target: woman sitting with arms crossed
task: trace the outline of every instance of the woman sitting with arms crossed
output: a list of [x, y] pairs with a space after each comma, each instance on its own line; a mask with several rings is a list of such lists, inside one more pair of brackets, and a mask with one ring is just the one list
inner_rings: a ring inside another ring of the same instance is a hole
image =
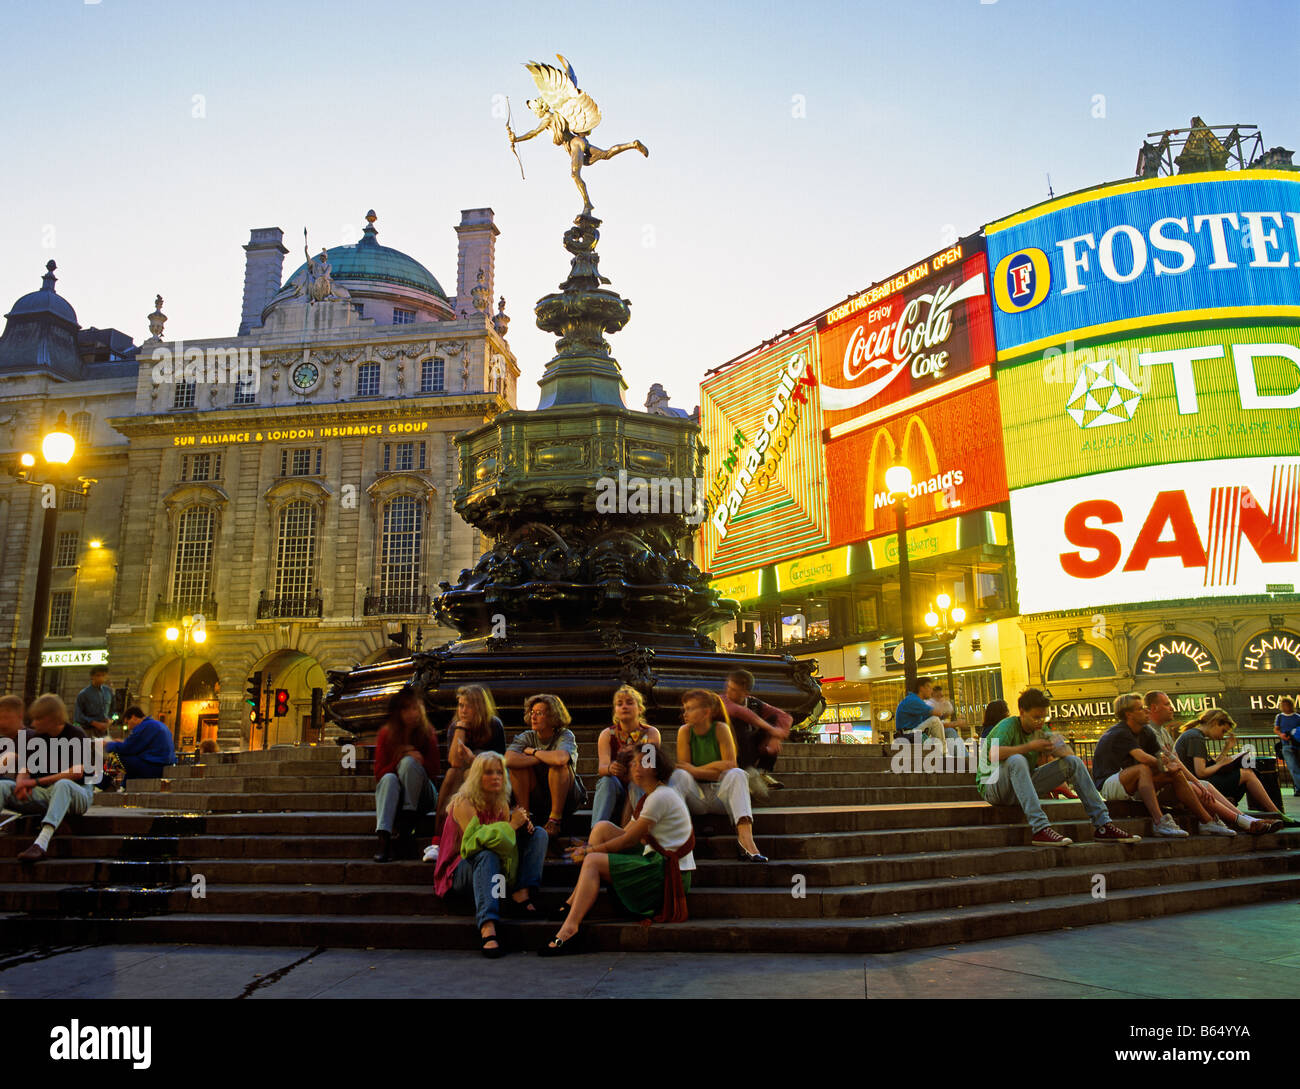
[[434, 891], [441, 897], [473, 897], [484, 955], [494, 959], [505, 953], [495, 927], [500, 917], [500, 879], [504, 876], [507, 888], [511, 888], [510, 910], [523, 918], [539, 916], [531, 894], [540, 884], [548, 837], [544, 829], [534, 829], [524, 808], [509, 809], [509, 790], [503, 756], [487, 751], [473, 759], [462, 786], [450, 802], [442, 834], [438, 861], [434, 874]]
[[624, 804], [628, 800], [634, 807], [643, 793], [631, 780], [630, 769], [642, 743], [661, 744], [660, 731], [646, 723], [644, 699], [638, 690], [629, 685], [623, 685], [616, 690], [613, 700], [613, 725], [603, 730], [598, 739], [599, 777], [592, 808], [592, 829], [602, 822], [623, 823], [625, 819]]
[[597, 897], [601, 881], [608, 880], [618, 900], [629, 912], [661, 922], [681, 922], [687, 920], [686, 898], [695, 864], [693, 849], [695, 841], [689, 812], [680, 795], [666, 784], [675, 769], [671, 758], [662, 747], [645, 741], [631, 758], [631, 780], [644, 793], [625, 829], [606, 821], [594, 826], [589, 845], [572, 849], [569, 856], [583, 864], [574, 891], [556, 914], [564, 922], [554, 940], [538, 952], [542, 956], [553, 956], [576, 952], [572, 939]]
[[448, 727], [448, 756], [449, 768], [443, 782], [438, 808], [439, 820], [443, 818], [452, 797], [464, 781], [465, 774], [476, 756], [485, 751], [504, 753], [506, 748], [503, 724], [497, 716], [494, 702], [489, 689], [479, 685], [468, 685], [457, 689], [458, 703], [456, 716]]
[[402, 822], [413, 829], [414, 820], [421, 814], [435, 810], [438, 795], [433, 782], [440, 772], [440, 758], [436, 736], [427, 716], [423, 696], [417, 688], [408, 685], [395, 694], [390, 701], [386, 724], [378, 731], [374, 756], [377, 847], [375, 862], [389, 861], [392, 835], [400, 812]]

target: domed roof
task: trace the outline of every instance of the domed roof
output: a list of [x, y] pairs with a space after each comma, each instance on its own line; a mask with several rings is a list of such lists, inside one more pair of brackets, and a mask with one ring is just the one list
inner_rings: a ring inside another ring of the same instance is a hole
[[10, 317], [48, 313], [72, 324], [77, 325], [77, 319], [74, 308], [55, 291], [56, 278], [54, 274], [56, 263], [51, 259], [46, 266], [47, 271], [42, 279], [42, 288], [19, 298], [5, 317]]
[[[332, 247], [327, 250], [332, 279], [337, 281], [368, 280], [393, 283], [417, 289], [447, 300], [447, 296], [432, 274], [420, 262], [400, 251], [377, 243], [377, 230], [374, 226], [375, 214], [372, 209], [366, 216], [367, 224], [362, 237], [355, 245]], [[305, 275], [306, 263], [298, 267], [285, 283], [286, 289], [298, 276]]]

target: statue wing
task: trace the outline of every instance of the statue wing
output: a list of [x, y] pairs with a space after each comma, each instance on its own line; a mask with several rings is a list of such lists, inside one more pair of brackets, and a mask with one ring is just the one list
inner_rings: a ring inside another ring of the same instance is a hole
[[530, 61], [526, 66], [533, 78], [539, 92], [539, 97], [551, 111], [563, 118], [571, 132], [584, 135], [589, 133], [601, 122], [601, 114], [595, 101], [587, 94], [579, 90], [571, 76], [572, 68], [565, 62], [567, 71], [553, 66]]

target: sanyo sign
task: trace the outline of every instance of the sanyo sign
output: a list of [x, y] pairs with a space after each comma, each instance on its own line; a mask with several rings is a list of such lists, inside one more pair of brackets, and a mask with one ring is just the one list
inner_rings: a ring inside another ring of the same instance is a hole
[[1184, 463], [1113, 472], [1014, 490], [1011, 494], [1012, 522], [1018, 539], [1035, 541], [1035, 548], [1018, 557], [1019, 601], [1024, 614], [1105, 605], [1265, 593], [1266, 584], [1300, 580], [1300, 461], [1252, 458]]
[[1127, 183], [1057, 200], [1032, 213], [1021, 213], [986, 227], [999, 359], [1013, 358], [1036, 348], [1046, 348], [1069, 332], [1086, 330], [1091, 335], [1133, 327], [1144, 318], [1166, 316], [1180, 320], [1211, 320], [1243, 307], [1275, 317], [1300, 316], [1300, 177], [1272, 170], [1194, 175]]

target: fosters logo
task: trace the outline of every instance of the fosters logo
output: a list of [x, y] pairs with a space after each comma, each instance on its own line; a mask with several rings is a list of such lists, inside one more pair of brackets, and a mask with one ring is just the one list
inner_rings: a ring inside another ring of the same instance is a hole
[[999, 360], [1011, 359], [1050, 346], [1072, 331], [1092, 336], [1159, 323], [1160, 319], [1212, 320], [1244, 307], [1271, 317], [1300, 317], [1300, 177], [1281, 172], [1257, 170], [1215, 173], [1127, 183], [1069, 197], [988, 225], [986, 229]]

